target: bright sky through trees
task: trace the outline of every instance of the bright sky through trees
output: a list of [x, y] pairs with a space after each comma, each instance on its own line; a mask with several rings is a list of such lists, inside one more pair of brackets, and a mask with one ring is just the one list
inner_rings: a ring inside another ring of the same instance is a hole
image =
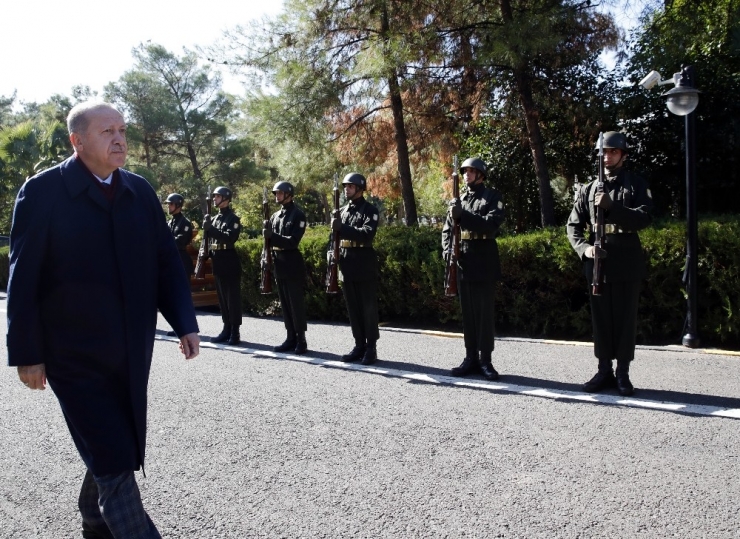
[[[131, 48], [150, 40], [177, 54], [182, 54], [182, 46], [194, 50], [196, 45], [208, 46], [220, 38], [224, 30], [263, 16], [277, 14], [282, 8], [282, 0], [184, 0], [174, 3], [145, 0], [127, 0], [119, 4], [103, 3], [93, 0], [79, 0], [71, 4], [52, 0], [19, 0], [4, 3], [0, 48], [3, 52], [2, 71], [0, 75], [0, 96], [11, 96], [17, 90], [17, 100], [28, 102], [43, 102], [56, 93], [69, 96], [74, 85], [85, 85], [100, 93], [105, 84], [116, 80], [134, 65]], [[224, 74], [225, 90], [241, 94], [239, 83]]]

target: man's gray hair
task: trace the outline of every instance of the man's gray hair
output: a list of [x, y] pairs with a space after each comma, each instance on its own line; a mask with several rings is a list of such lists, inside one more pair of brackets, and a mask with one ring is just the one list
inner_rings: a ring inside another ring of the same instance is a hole
[[111, 104], [106, 102], [94, 101], [87, 101], [85, 102], [79, 103], [71, 109], [67, 117], [67, 125], [69, 134], [76, 133], [82, 134], [87, 132], [89, 124], [89, 119], [86, 117], [88, 112], [102, 108], [106, 108], [121, 113]]

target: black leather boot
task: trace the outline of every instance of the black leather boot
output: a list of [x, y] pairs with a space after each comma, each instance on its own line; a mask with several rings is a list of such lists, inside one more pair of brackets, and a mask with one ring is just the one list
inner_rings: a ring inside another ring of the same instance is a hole
[[240, 326], [232, 326], [231, 332], [228, 340], [228, 344], [231, 345], [238, 345], [240, 342]]
[[466, 355], [462, 362], [459, 366], [454, 368], [450, 370], [450, 375], [454, 377], [463, 377], [474, 372], [478, 367], [477, 352], [472, 350], [466, 350]]
[[226, 342], [229, 338], [231, 334], [231, 326], [225, 323], [223, 329], [220, 334], [216, 336], [211, 338], [211, 343], [217, 343]]
[[625, 361], [617, 360], [616, 379], [616, 384], [618, 392], [622, 396], [631, 396], [634, 392], [634, 388], [629, 378], [629, 371], [630, 361]]
[[491, 353], [481, 353], [480, 362], [480, 369], [484, 377], [485, 378], [490, 381], [494, 381], [498, 379], [499, 375], [495, 368], [493, 368], [491, 361]]
[[612, 367], [612, 361], [599, 359], [599, 366], [598, 371], [593, 378], [584, 384], [583, 391], [591, 393], [600, 391], [604, 389], [612, 388], [616, 387], [616, 381]]
[[296, 342], [294, 352], [299, 355], [305, 354], [307, 351], [307, 344], [304, 332], [299, 332], [296, 336]]
[[276, 352], [282, 352], [291, 351], [295, 349], [297, 343], [296, 336], [289, 333], [286, 338], [286, 339], [282, 344], [275, 347], [272, 349]]
[[369, 365], [374, 364], [377, 360], [377, 350], [375, 341], [368, 341], [366, 348], [361, 361], [361, 365]]
[[365, 344], [356, 342], [355, 346], [349, 353], [342, 356], [341, 359], [342, 362], [353, 362], [362, 359], [365, 353]]

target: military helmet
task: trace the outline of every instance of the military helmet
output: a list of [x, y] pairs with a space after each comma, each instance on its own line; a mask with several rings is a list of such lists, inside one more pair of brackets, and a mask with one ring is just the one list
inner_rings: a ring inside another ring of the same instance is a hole
[[294, 192], [294, 188], [293, 188], [292, 184], [286, 181], [278, 181], [274, 186], [271, 193], [275, 193], [277, 191], [282, 191], [288, 195], [293, 196]]
[[232, 199], [232, 191], [228, 188], [224, 186], [219, 186], [214, 189], [212, 193], [212, 197], [214, 195], [219, 195], [223, 197], [225, 199], [231, 201]]
[[460, 167], [460, 172], [463, 173], [465, 168], [472, 168], [477, 170], [481, 172], [485, 178], [487, 174], [486, 165], [481, 159], [477, 158], [469, 158], [464, 161]]
[[[603, 148], [612, 148], [619, 149], [627, 153], [628, 151], [628, 147], [626, 137], [623, 133], [612, 131], [608, 132], [604, 133], [603, 140]], [[597, 138], [596, 145], [596, 150], [599, 150], [599, 143]]]
[[170, 203], [174, 204], [178, 208], [183, 206], [184, 202], [184, 197], [181, 195], [176, 193], [172, 193], [167, 197], [166, 202], [166, 203]]
[[367, 184], [366, 178], [362, 175], [358, 173], [348, 173], [344, 178], [342, 182], [343, 185], [350, 184], [358, 186], [365, 191], [366, 188], [366, 182]]

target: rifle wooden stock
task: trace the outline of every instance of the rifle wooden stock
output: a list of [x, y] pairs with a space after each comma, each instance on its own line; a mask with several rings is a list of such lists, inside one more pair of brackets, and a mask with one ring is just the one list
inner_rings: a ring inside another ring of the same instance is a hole
[[[208, 241], [206, 229], [201, 229], [201, 235], [202, 233], [201, 243], [195, 268], [194, 273], [195, 278], [200, 279], [204, 278], [205, 264], [209, 257], [208, 250]], [[210, 215], [211, 211], [211, 207], [210, 186], [207, 201], [207, 215]]]
[[[595, 205], [596, 214], [594, 236], [594, 260], [592, 280], [592, 295], [597, 296], [601, 295], [601, 288], [603, 284], [603, 258], [599, 253], [606, 243], [605, 224], [605, 209]], [[599, 175], [596, 187], [596, 193], [604, 193], [605, 186], [604, 181], [603, 140], [603, 133], [600, 133], [599, 142]]]
[[[453, 223], [450, 245], [447, 255], [447, 262], [445, 276], [445, 296], [458, 296], [457, 275], [461, 236], [460, 220], [456, 219]], [[452, 191], [453, 199], [459, 199], [459, 177], [457, 167], [457, 155], [453, 160], [453, 172], [452, 176], [453, 184]]]
[[[272, 280], [273, 282], [272, 269], [273, 264], [272, 253], [270, 246], [270, 242], [268, 238], [264, 238], [263, 248], [261, 258], [261, 273], [260, 292], [263, 294], [268, 294], [272, 293]], [[266, 188], [263, 194], [263, 219], [269, 223], [270, 219], [269, 208], [269, 204], [267, 196]]]
[[[332, 231], [332, 242], [331, 253], [325, 281], [326, 287], [326, 293], [335, 294], [339, 292], [338, 277], [338, 262], [340, 255], [340, 236], [339, 231]], [[335, 173], [335, 181], [333, 191], [333, 203], [335, 212], [339, 210], [340, 197], [337, 177]]]

